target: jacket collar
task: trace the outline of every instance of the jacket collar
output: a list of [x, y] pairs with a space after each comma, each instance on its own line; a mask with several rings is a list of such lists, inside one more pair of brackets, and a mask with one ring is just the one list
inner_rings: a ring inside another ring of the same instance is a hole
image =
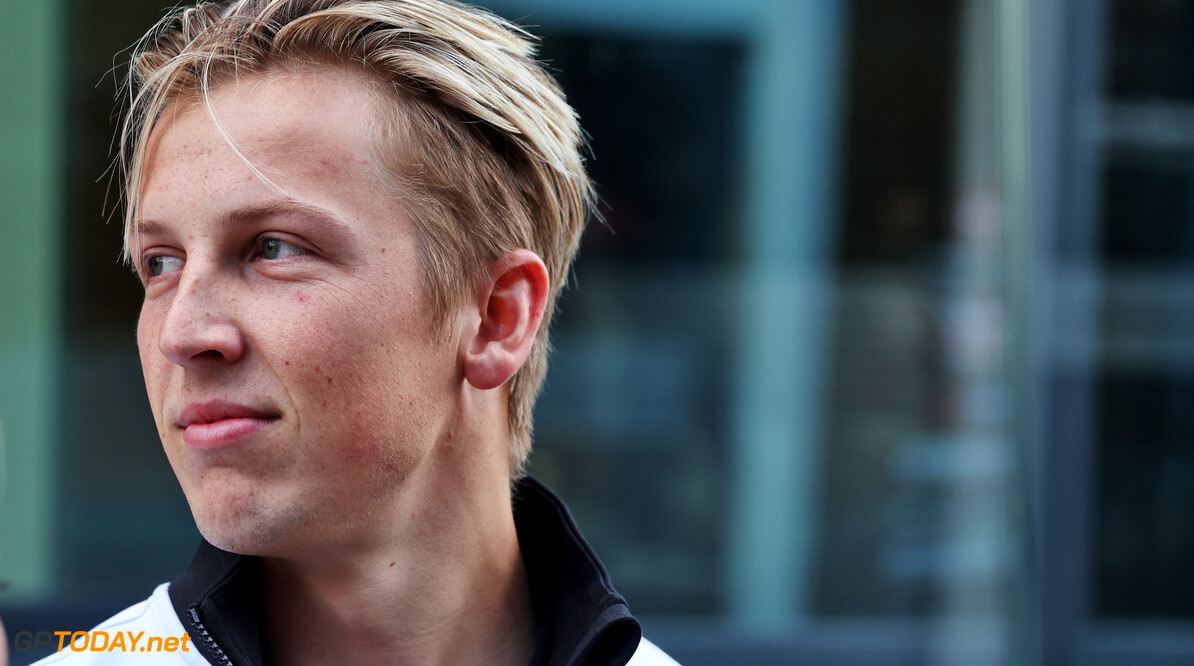
[[[542, 483], [532, 477], [525, 477], [513, 489], [514, 520], [528, 576], [538, 632], [538, 644], [532, 666], [598, 666], [626, 664], [641, 640], [641, 627], [631, 614], [623, 597], [616, 592], [604, 567], [580, 533], [564, 503]], [[263, 629], [260, 568], [258, 559], [222, 551], [203, 540], [190, 567], [170, 583], [169, 594], [173, 607], [198, 650], [213, 664], [220, 666], [253, 666], [269, 664]]]

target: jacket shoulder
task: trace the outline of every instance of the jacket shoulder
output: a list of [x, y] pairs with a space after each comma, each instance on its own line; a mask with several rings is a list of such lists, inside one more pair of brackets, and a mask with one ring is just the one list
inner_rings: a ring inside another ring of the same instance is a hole
[[627, 666], [680, 666], [677, 662], [655, 645], [645, 638], [642, 638], [636, 650]]
[[[210, 666], [208, 662], [193, 648], [183, 651], [181, 638], [186, 633], [173, 608], [168, 595], [168, 584], [161, 584], [149, 598], [118, 613], [87, 632], [87, 645], [78, 651], [69, 646], [37, 662], [33, 666], [108, 666], [146, 664], [169, 666]], [[80, 636], [74, 646], [81, 646], [83, 640]], [[175, 639], [173, 643], [165, 642], [171, 638]], [[166, 649], [172, 645], [174, 650]]]

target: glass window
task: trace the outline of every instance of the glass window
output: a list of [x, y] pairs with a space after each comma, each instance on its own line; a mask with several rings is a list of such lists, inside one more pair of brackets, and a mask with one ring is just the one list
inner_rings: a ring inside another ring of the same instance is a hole
[[1101, 343], [1094, 422], [1097, 435], [1097, 552], [1095, 574], [1095, 615], [1107, 618], [1194, 619], [1194, 534], [1188, 518], [1194, 514], [1194, 461], [1192, 403], [1194, 396], [1194, 241], [1194, 131], [1194, 69], [1194, 48], [1186, 36], [1194, 21], [1194, 4], [1183, 2], [1130, 2], [1118, 0], [1110, 3], [1106, 30], [1107, 68], [1105, 90], [1108, 124], [1099, 192], [1101, 244], [1097, 258], [1103, 282], [1100, 319]]

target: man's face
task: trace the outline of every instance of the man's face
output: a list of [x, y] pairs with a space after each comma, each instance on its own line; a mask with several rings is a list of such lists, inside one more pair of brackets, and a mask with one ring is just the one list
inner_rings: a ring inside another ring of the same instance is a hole
[[137, 337], [148, 395], [165, 451], [187, 497], [201, 532], [217, 546], [243, 553], [273, 555], [338, 547], [375, 536], [382, 514], [435, 444], [449, 436], [460, 384], [453, 343], [436, 343], [418, 276], [415, 235], [408, 214], [387, 191], [373, 165], [368, 129], [376, 100], [361, 74], [328, 69], [296, 76], [243, 78], [213, 91], [213, 110], [228, 136], [254, 166], [283, 193], [254, 173], [229, 145], [202, 105], [177, 106], [167, 112], [155, 133], [146, 161], [137, 236], [132, 239], [133, 255], [146, 288]]

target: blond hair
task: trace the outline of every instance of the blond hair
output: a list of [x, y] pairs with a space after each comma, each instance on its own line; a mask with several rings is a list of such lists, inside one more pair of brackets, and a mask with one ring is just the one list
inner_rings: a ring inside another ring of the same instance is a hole
[[580, 155], [584, 140], [576, 116], [553, 79], [534, 58], [534, 39], [519, 27], [476, 8], [444, 0], [238, 0], [228, 4], [204, 3], [170, 13], [145, 36], [133, 54], [128, 86], [129, 106], [120, 135], [120, 163], [126, 203], [125, 257], [130, 255], [149, 136], [166, 109], [185, 95], [209, 103], [211, 89], [241, 74], [280, 72], [296, 64], [329, 63], [363, 68], [392, 92], [377, 133], [377, 153], [412, 215], [419, 240], [420, 275], [439, 329], [444, 329], [451, 311], [471, 292], [488, 264], [510, 250], [525, 247], [542, 257], [551, 282], [547, 307], [530, 355], [508, 384], [511, 478], [522, 476], [531, 446], [532, 409], [547, 370], [549, 320], [595, 196]]

